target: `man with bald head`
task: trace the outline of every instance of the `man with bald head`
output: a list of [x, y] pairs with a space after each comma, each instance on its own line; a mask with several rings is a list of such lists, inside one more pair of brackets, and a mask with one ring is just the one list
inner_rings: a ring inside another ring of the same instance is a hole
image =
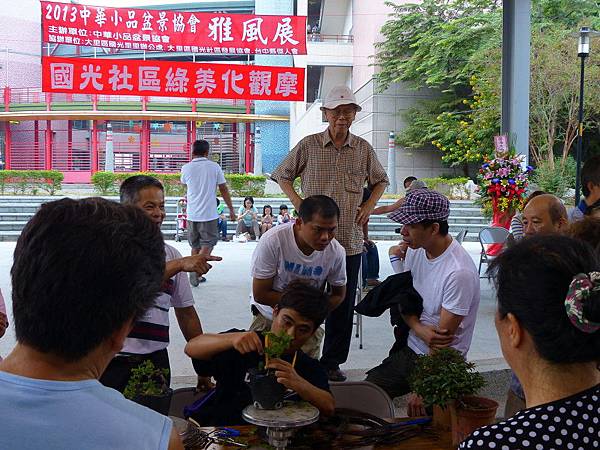
[[527, 237], [538, 234], [561, 233], [566, 231], [568, 224], [567, 212], [565, 206], [559, 198], [551, 194], [542, 194], [531, 199], [523, 211], [523, 215], [522, 219], [524, 236]]
[[[540, 234], [564, 233], [567, 231], [568, 223], [567, 212], [565, 206], [559, 198], [551, 194], [541, 194], [530, 199], [523, 211], [522, 216], [523, 229], [524, 237], [526, 238]], [[505, 417], [510, 417], [526, 407], [524, 392], [520, 383], [515, 374], [512, 373], [509, 391], [507, 397], [505, 412]]]

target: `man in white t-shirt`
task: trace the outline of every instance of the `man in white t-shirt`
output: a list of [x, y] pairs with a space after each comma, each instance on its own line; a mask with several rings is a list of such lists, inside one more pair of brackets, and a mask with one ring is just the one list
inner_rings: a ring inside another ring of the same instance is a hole
[[[320, 289], [324, 289], [326, 283], [331, 287], [330, 304], [330, 311], [336, 308], [344, 299], [346, 282], [345, 251], [339, 242], [334, 238], [339, 216], [339, 208], [332, 198], [322, 195], [306, 197], [302, 202], [299, 211], [299, 217], [295, 222], [279, 225], [265, 233], [260, 240], [254, 252], [252, 262], [252, 281], [251, 308], [255, 318], [249, 329], [256, 331], [269, 330], [273, 319], [273, 307], [279, 303], [283, 291], [292, 280], [302, 280]], [[320, 346], [324, 333], [320, 327], [302, 349], [311, 357], [318, 359], [320, 351]]]
[[[213, 248], [219, 240], [217, 204], [215, 193], [217, 186], [230, 212], [230, 220], [237, 221], [232, 204], [230, 194], [221, 167], [216, 163], [208, 159], [210, 144], [204, 140], [196, 140], [192, 146], [192, 161], [181, 167], [181, 183], [186, 186], [187, 198], [188, 240], [192, 249], [191, 255], [201, 254], [206, 256], [211, 254]], [[194, 286], [207, 280], [203, 277], [198, 277], [195, 272], [190, 272], [190, 283]]]
[[[449, 200], [437, 191], [426, 189], [418, 189], [408, 193], [396, 216], [399, 223], [403, 224], [402, 233], [404, 244], [398, 247], [398, 272], [410, 271], [413, 278], [413, 286], [423, 299], [423, 311], [421, 316], [402, 316], [410, 329], [407, 346], [392, 354], [378, 366], [368, 372], [367, 380], [379, 385], [393, 397], [409, 393], [408, 379], [417, 355], [427, 354], [436, 348], [452, 347], [466, 356], [471, 343], [480, 297], [480, 289], [478, 271], [470, 256], [463, 247], [448, 234]], [[413, 394], [409, 401], [408, 415], [425, 415], [421, 399]]]

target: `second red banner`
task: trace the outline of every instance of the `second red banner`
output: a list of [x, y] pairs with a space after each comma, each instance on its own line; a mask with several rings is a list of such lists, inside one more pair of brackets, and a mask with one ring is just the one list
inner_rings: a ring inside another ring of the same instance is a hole
[[170, 62], [151, 60], [126, 60], [42, 57], [42, 87], [44, 92], [78, 93], [145, 96], [170, 96], [194, 98], [213, 98], [259, 100], [304, 101], [304, 89], [305, 71], [301, 68], [223, 64], [213, 63]]

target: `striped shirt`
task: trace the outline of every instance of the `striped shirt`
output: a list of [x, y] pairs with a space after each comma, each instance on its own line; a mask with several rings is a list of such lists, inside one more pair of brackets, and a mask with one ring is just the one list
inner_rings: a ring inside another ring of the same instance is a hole
[[326, 195], [335, 200], [340, 209], [340, 215], [336, 238], [344, 248], [348, 256], [362, 253], [363, 245], [363, 228], [356, 223], [357, 209], [362, 202], [363, 187], [366, 183], [371, 187], [381, 183], [389, 184], [388, 178], [372, 146], [364, 139], [350, 133], [340, 150], [336, 148], [327, 129], [326, 131], [305, 137], [295, 146], [270, 177], [277, 182], [285, 181], [292, 182], [300, 176], [303, 196]]
[[515, 241], [521, 240], [524, 235], [524, 229], [522, 217], [522, 213], [517, 213], [512, 219], [510, 225], [510, 231]]
[[[167, 348], [169, 341], [169, 311], [170, 307], [181, 308], [195, 305], [193, 297], [186, 273], [180, 272], [164, 284], [162, 294], [157, 297], [155, 302], [135, 324], [132, 330], [126, 339], [121, 354], [149, 354]], [[177, 250], [169, 245], [165, 244], [166, 261], [183, 257]]]

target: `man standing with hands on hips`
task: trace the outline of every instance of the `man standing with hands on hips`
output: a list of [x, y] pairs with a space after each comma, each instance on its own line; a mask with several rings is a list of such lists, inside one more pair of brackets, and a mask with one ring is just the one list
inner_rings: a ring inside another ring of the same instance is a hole
[[[338, 367], [347, 360], [352, 332], [354, 302], [363, 245], [362, 225], [366, 222], [389, 182], [386, 174], [372, 146], [365, 140], [351, 133], [349, 129], [357, 113], [361, 110], [351, 89], [345, 86], [336, 86], [328, 94], [321, 108], [329, 125], [325, 131], [305, 137], [290, 152], [272, 176], [292, 202], [295, 209], [299, 210], [302, 199], [293, 187], [294, 180], [300, 176], [303, 196], [326, 195], [334, 199], [340, 208], [340, 214], [337, 238], [345, 249], [347, 281], [345, 298], [340, 306], [330, 313], [326, 321], [322, 363], [326, 367], [330, 381], [343, 381], [347, 378]], [[370, 199], [361, 205], [363, 188], [366, 182], [372, 191]]]

